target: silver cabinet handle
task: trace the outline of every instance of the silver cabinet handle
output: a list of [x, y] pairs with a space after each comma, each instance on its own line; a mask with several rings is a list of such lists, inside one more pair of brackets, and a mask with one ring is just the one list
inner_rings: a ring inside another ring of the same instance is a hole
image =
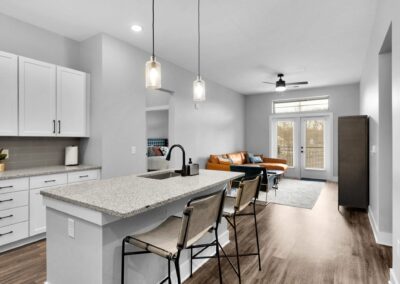
[[61, 134], [61, 122], [62, 121], [58, 120], [58, 134]]
[[12, 199], [0, 200], [0, 203], [6, 202], [10, 202], [14, 200], [15, 199], [10, 198]]
[[55, 135], [56, 131], [56, 120], [53, 120], [53, 132]]
[[11, 214], [7, 216], [0, 217], [0, 220], [13, 217], [15, 215]]
[[79, 176], [79, 178], [88, 178], [90, 176], [88, 175], [82, 175], [84, 176]]
[[10, 186], [6, 186], [0, 187], [0, 189], [14, 188], [13, 187], [11, 184]]
[[12, 234], [13, 232], [14, 231], [9, 231], [9, 232], [1, 234], [0, 233], [0, 237], [1, 237], [8, 234]]
[[43, 181], [46, 183], [55, 182], [57, 180], [45, 180], [47, 181]]

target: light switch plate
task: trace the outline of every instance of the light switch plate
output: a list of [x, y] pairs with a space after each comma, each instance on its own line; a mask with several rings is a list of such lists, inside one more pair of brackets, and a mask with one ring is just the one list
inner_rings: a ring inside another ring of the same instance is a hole
[[136, 154], [136, 146], [132, 146], [131, 149], [131, 154]]
[[75, 238], [75, 224], [74, 219], [68, 218], [68, 236], [72, 238]]

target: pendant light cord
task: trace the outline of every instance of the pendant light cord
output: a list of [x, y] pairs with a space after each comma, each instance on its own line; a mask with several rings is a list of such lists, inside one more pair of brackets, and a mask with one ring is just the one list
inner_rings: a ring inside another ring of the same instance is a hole
[[196, 1], [198, 2], [198, 75], [200, 78], [200, 0]]
[[155, 56], [155, 50], [154, 52], [155, 48], [154, 46], [155, 40], [155, 23], [154, 25], [155, 19], [154, 21], [155, 15], [155, 9], [154, 4], [155, 0], [152, 0], [152, 56], [154, 60]]

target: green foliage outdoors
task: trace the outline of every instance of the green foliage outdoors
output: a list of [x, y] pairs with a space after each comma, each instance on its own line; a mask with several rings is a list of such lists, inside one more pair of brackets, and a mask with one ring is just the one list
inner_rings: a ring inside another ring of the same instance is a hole
[[0, 149], [0, 161], [5, 160], [7, 156], [7, 155], [2, 153], [3, 149]]

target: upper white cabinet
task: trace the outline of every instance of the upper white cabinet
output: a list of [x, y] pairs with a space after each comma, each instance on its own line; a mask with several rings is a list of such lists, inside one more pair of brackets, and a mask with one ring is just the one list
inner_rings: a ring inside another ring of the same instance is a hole
[[13, 136], [18, 135], [18, 76], [17, 78], [18, 70], [18, 56], [0, 51], [0, 103], [2, 107], [0, 111], [0, 136]]
[[89, 112], [88, 97], [89, 77], [86, 73], [63, 67], [19, 56], [19, 136], [49, 136], [72, 137], [87, 137], [89, 132], [88, 125], [88, 116]]
[[63, 67], [57, 66], [57, 135], [65, 137], [80, 137], [87, 136], [86, 122], [87, 120], [87, 84], [88, 76], [86, 73]]
[[19, 57], [19, 136], [54, 136], [56, 133], [56, 66], [51, 64], [23, 57]]

